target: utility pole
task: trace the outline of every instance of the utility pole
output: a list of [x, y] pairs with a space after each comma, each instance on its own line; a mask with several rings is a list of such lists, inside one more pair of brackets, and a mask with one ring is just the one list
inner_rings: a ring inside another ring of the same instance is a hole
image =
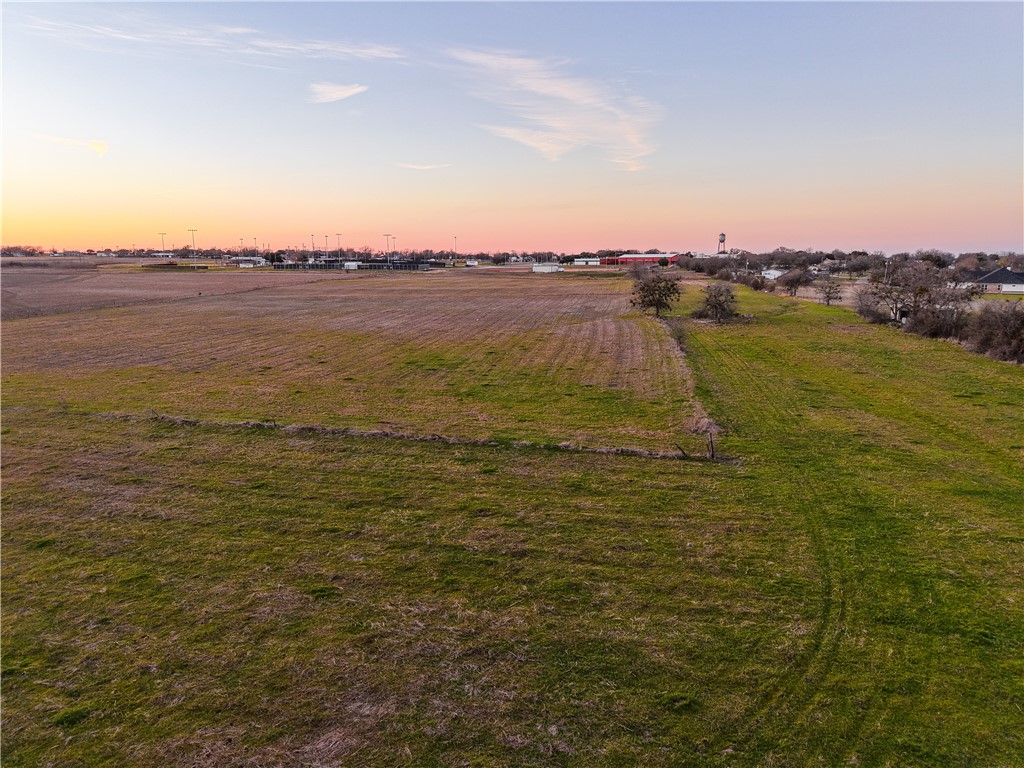
[[189, 229], [189, 230], [192, 234], [192, 241], [193, 247], [192, 258], [196, 258], [195, 253], [196, 248], [195, 245], [195, 233], [198, 231], [195, 229]]
[[161, 251], [165, 253], [164, 236], [167, 234], [164, 232], [160, 232], [162, 233], [158, 233], [161, 237]]

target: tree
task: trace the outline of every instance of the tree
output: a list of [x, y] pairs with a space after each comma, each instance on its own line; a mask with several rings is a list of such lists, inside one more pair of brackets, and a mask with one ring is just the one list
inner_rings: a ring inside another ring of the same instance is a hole
[[862, 290], [865, 295], [886, 308], [892, 322], [901, 322], [914, 314], [922, 307], [928, 304], [931, 292], [942, 284], [943, 278], [933, 266], [924, 262], [912, 261], [904, 255], [896, 255], [880, 269], [873, 270], [869, 277], [869, 283]]
[[959, 286], [953, 279], [954, 275], [927, 262], [894, 257], [883, 269], [872, 271], [868, 284], [862, 287], [858, 299], [858, 313], [874, 322], [910, 323], [907, 329], [919, 334], [936, 337], [956, 337], [965, 325], [967, 310], [971, 301], [979, 294], [976, 288]]
[[693, 316], [699, 318], [709, 318], [718, 324], [736, 316], [736, 298], [732, 286], [722, 283], [712, 283], [703, 289], [704, 300], [700, 307], [693, 312]]
[[807, 269], [793, 269], [780, 276], [776, 281], [777, 285], [785, 289], [788, 295], [795, 296], [799, 288], [813, 284], [813, 279]]
[[661, 311], [670, 309], [672, 302], [679, 298], [681, 290], [677, 282], [657, 273], [653, 275], [642, 275], [635, 278], [633, 294], [631, 304], [642, 310], [654, 309], [656, 316], [660, 317]]
[[816, 289], [823, 303], [829, 306], [834, 301], [838, 301], [842, 296], [842, 287], [837, 281], [827, 278], [817, 282]]
[[919, 250], [915, 253], [915, 257], [919, 260], [931, 264], [939, 269], [943, 269], [952, 264], [955, 260], [953, 254], [935, 249], [930, 249], [926, 250]]

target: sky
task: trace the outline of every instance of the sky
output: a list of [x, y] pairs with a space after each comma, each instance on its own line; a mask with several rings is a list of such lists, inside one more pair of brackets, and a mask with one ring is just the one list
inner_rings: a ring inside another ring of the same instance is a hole
[[778, 247], [856, 250], [1024, 251], [1024, 4], [1018, 2], [606, 2], [2, 3], [2, 242], [62, 249], [197, 247], [359, 247], [408, 249], [579, 252], [613, 247], [713, 253], [721, 231], [731, 247], [763, 252]]

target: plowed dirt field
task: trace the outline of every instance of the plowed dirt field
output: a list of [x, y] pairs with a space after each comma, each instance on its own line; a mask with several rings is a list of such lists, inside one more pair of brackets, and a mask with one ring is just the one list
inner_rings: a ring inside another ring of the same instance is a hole
[[[259, 420], [367, 429], [379, 428], [475, 439], [522, 440], [602, 446], [666, 449], [683, 440], [691, 412], [690, 384], [679, 349], [659, 321], [631, 309], [629, 280], [482, 272], [377, 275], [315, 280], [293, 273], [250, 275], [138, 274], [144, 295], [174, 294], [191, 281], [203, 294], [123, 307], [26, 318], [4, 325], [4, 357], [8, 405], [63, 406], [120, 413], [155, 412], [198, 419]], [[138, 279], [116, 274], [115, 283]], [[243, 283], [248, 291], [227, 293]]]

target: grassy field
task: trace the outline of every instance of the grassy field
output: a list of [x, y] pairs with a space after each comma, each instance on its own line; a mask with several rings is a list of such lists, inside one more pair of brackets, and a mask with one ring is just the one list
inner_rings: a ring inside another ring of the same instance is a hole
[[1024, 301], [1024, 294], [1013, 294], [991, 293], [982, 294], [981, 300], [1012, 301]]
[[[717, 327], [680, 319], [697, 294], [689, 287], [676, 319], [687, 354], [681, 360], [664, 326], [629, 311], [627, 282], [560, 277], [408, 278], [310, 285], [174, 303], [171, 323], [160, 305], [12, 321], [4, 325], [3, 750], [5, 765], [183, 765], [1011, 766], [1024, 764], [1024, 518], [1024, 372], [974, 356], [955, 346], [864, 324], [849, 311], [743, 291], [751, 323]], [[550, 448], [561, 441], [594, 446], [671, 446], [694, 411], [691, 385], [724, 431], [719, 445], [730, 462], [662, 460]], [[319, 434], [295, 424], [378, 427], [496, 441], [491, 446]], [[216, 423], [271, 418], [277, 429]]]

